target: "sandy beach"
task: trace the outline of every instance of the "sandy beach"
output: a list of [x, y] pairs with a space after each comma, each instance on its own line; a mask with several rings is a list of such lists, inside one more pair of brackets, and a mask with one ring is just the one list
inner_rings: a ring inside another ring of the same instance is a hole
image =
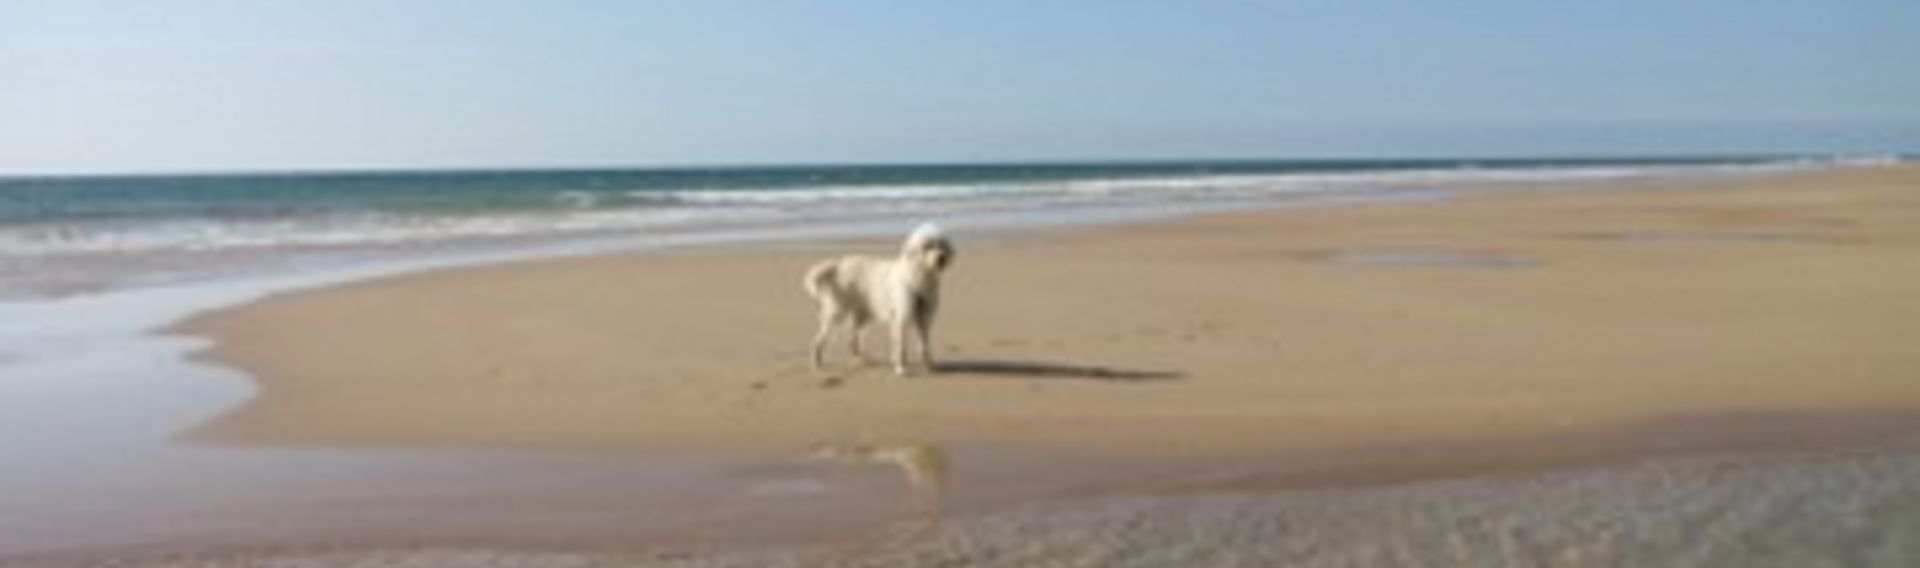
[[[1920, 402], [1916, 278], [1920, 265], [1920, 167], [1858, 166], [1677, 174], [1526, 185], [1450, 186], [1446, 201], [1319, 203], [1091, 226], [952, 227], [960, 248], [937, 337], [940, 373], [904, 378], [836, 351], [826, 372], [807, 367], [813, 309], [797, 282], [806, 265], [831, 254], [891, 252], [896, 238], [731, 244], [475, 265], [311, 287], [247, 301], [220, 285], [78, 300], [64, 311], [14, 311], [63, 344], [38, 382], [0, 383], [21, 396], [3, 440], [36, 457], [0, 470], [0, 566], [898, 566], [1807, 565], [1911, 565], [1920, 551]], [[126, 317], [138, 331], [196, 313], [161, 338], [59, 332], [134, 306], [176, 309]], [[87, 374], [58, 364], [118, 358], [112, 373]], [[198, 346], [213, 365], [164, 368]]]
[[961, 249], [936, 337], [942, 372], [905, 379], [836, 351], [831, 370], [812, 372], [804, 359], [813, 311], [797, 282], [805, 266], [829, 253], [889, 253], [895, 243], [875, 240], [550, 260], [441, 271], [292, 294], [195, 319], [178, 329], [216, 340], [207, 357], [243, 368], [261, 383], [258, 399], [190, 433], [192, 439], [229, 443], [608, 449], [800, 450], [822, 444], [980, 444], [1176, 455], [1336, 455], [1345, 449], [1507, 447], [1506, 458], [1588, 459], [1682, 444], [1686, 449], [1835, 443], [1919, 425], [1920, 306], [1920, 168], [1883, 166], [1751, 178], [1638, 183], [1605, 191], [1498, 192], [1450, 201], [1250, 212], [1095, 228], [976, 235], [957, 227]]

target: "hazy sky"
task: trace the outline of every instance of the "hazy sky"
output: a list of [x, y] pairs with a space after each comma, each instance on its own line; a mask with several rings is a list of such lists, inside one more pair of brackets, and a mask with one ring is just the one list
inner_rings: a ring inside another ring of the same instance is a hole
[[0, 172], [998, 160], [1055, 159], [1803, 151], [1826, 152], [1920, 151], [1920, 0], [1408, 1], [1244, 2], [887, 1], [511, 2], [442, 1], [0, 2]]

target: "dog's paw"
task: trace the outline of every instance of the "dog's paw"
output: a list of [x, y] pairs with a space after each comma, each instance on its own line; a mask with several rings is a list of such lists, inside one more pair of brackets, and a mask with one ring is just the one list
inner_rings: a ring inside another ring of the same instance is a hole
[[912, 365], [908, 366], [894, 366], [894, 373], [899, 376], [904, 377], [924, 376], [937, 374], [941, 371], [935, 366], [931, 365]]

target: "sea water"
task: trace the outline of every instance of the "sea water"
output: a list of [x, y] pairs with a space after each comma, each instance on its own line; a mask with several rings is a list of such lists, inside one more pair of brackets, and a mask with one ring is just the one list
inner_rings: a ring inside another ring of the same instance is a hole
[[56, 296], [321, 267], [358, 266], [397, 259], [534, 249], [565, 243], [615, 240], [641, 242], [767, 229], [889, 223], [915, 218], [1019, 218], [1028, 223], [1129, 210], [1136, 213], [1236, 204], [1434, 198], [1463, 185], [1723, 174], [1807, 165], [1805, 159], [1390, 160], [901, 166], [836, 166], [615, 170], [399, 172], [333, 172], [213, 175], [0, 177], [0, 298]]
[[[1215, 162], [1037, 165], [808, 167], [569, 171], [373, 172], [141, 176], [0, 177], [0, 457], [0, 560], [58, 553], [218, 542], [218, 535], [335, 538], [351, 527], [434, 525], [494, 530], [439, 492], [449, 470], [476, 471], [469, 492], [562, 505], [518, 512], [530, 523], [550, 522], [580, 532], [596, 518], [632, 520], [659, 504], [642, 498], [612, 501], [551, 499], [557, 488], [527, 482], [519, 472], [636, 492], [632, 479], [721, 500], [733, 486], [691, 482], [737, 467], [696, 460], [597, 461], [543, 456], [211, 448], [171, 442], [172, 435], [246, 400], [253, 389], [238, 372], [188, 359], [200, 340], [156, 334], [174, 320], [279, 292], [413, 270], [547, 255], [894, 232], [922, 219], [942, 218], [965, 232], [1048, 223], [1095, 222], [1235, 208], [1444, 198], [1456, 191], [1493, 185], [1563, 187], [1564, 182], [1734, 175], [1826, 166], [1826, 161], [1772, 159]], [[1830, 477], [1819, 468], [1763, 479], [1783, 484], [1780, 507], [1865, 482], [1889, 500], [1845, 515], [1893, 515], [1906, 524], [1866, 521], [1860, 534], [1833, 541], [1855, 547], [1859, 538], [1911, 543], [1914, 476], [1856, 474], [1909, 467], [1908, 454], [1862, 456]], [[1309, 526], [1329, 503], [1400, 503], [1364, 494], [1357, 500], [1314, 497], [1288, 517]], [[754, 484], [832, 493], [812, 472]], [[1739, 524], [1742, 540], [1806, 524], [1760, 523]], [[1332, 555], [1357, 542], [1352, 534], [1316, 540]], [[1501, 500], [1527, 516], [1524, 485]], [[1600, 559], [1637, 545], [1610, 541], [1592, 552]], [[1421, 515], [1448, 519], [1449, 504]], [[263, 525], [290, 531], [260, 535]], [[184, 515], [207, 521], [181, 526]]]

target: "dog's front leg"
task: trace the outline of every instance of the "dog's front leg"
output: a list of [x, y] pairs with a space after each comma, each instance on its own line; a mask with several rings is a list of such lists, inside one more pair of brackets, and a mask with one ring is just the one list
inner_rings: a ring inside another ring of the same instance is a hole
[[908, 374], [907, 359], [907, 345], [910, 323], [906, 317], [901, 317], [892, 322], [892, 356], [894, 368], [897, 375], [904, 376]]
[[931, 350], [931, 330], [933, 323], [933, 315], [930, 304], [913, 321], [920, 363], [930, 373], [936, 370], [933, 356]]

